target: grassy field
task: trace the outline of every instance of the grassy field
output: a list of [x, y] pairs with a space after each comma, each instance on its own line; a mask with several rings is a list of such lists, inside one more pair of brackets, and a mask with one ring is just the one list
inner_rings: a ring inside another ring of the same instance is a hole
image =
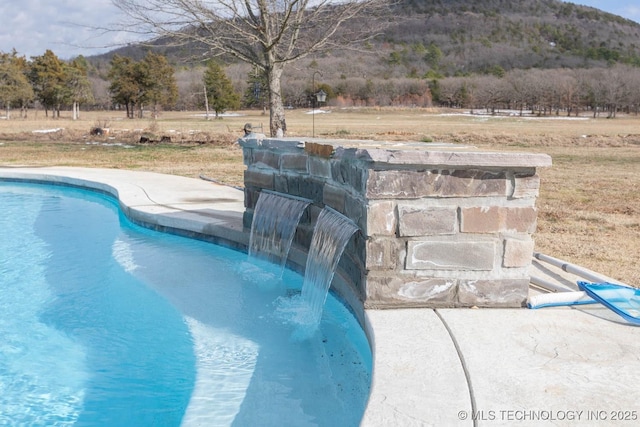
[[[288, 135], [356, 139], [456, 142], [493, 150], [521, 151], [546, 153], [552, 156], [554, 165], [539, 171], [542, 180], [540, 197], [537, 202], [539, 213], [538, 229], [535, 235], [536, 250], [589, 268], [635, 286], [640, 285], [640, 271], [637, 267], [640, 248], [640, 116], [621, 116], [612, 120], [587, 116], [569, 118], [558, 116], [537, 118], [508, 115], [494, 117], [423, 109], [326, 109], [324, 113], [312, 115], [306, 110], [287, 111]], [[156, 121], [146, 119], [126, 120], [123, 112], [84, 113], [80, 120], [72, 121], [65, 112], [60, 119], [45, 118], [42, 111], [29, 113], [28, 119], [0, 120], [0, 166], [32, 165], [67, 165], [146, 170], [192, 177], [206, 176], [231, 185], [242, 185], [242, 152], [232, 143], [241, 136], [244, 123], [268, 127], [268, 117], [256, 111], [209, 120], [196, 113], [165, 113]], [[138, 144], [141, 134], [156, 139], [169, 135], [171, 143]], [[110, 129], [106, 136], [89, 136], [89, 130], [96, 126]]]

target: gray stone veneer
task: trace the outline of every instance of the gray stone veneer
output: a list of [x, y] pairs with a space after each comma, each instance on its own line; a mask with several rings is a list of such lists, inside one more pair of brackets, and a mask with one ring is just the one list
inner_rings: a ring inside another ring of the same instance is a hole
[[488, 152], [447, 144], [425, 144], [411, 143], [399, 144], [349, 141], [274, 139], [252, 134], [240, 140], [246, 166], [244, 227], [249, 229], [260, 190], [265, 189], [311, 199], [313, 203], [301, 221], [295, 240], [296, 248], [308, 248], [315, 220], [323, 206], [329, 206], [355, 221], [361, 231], [352, 238], [340, 262], [341, 273], [366, 308], [411, 307], [521, 307], [526, 303], [529, 280], [528, 271], [534, 246], [532, 235], [536, 228], [537, 211], [535, 205], [540, 183], [535, 169], [552, 165], [550, 157], [543, 154]]

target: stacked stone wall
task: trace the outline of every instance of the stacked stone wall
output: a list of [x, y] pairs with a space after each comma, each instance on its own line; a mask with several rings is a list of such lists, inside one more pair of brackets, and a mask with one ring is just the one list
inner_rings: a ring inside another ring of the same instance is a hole
[[304, 216], [296, 236], [295, 245], [308, 249], [316, 218], [322, 208], [328, 206], [352, 219], [361, 229], [348, 244], [339, 266], [358, 298], [369, 308], [406, 307], [520, 307], [526, 303], [529, 281], [528, 270], [531, 260], [537, 215], [535, 203], [540, 183], [535, 167], [550, 165], [548, 156], [538, 155], [425, 150], [402, 151], [383, 149], [346, 148], [335, 142], [306, 143], [290, 140], [248, 138], [241, 140], [247, 169], [245, 173], [245, 228], [250, 228], [254, 208], [260, 191], [266, 189], [312, 200], [313, 204]]

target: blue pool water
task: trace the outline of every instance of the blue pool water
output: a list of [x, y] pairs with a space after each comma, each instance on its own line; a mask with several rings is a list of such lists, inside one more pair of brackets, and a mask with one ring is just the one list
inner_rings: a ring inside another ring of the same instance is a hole
[[83, 190], [42, 185], [0, 182], [0, 425], [164, 426], [193, 425], [275, 426], [358, 425], [366, 404], [370, 387], [371, 355], [365, 335], [350, 312], [333, 295], [328, 298], [319, 331], [307, 340], [294, 339], [296, 326], [286, 308], [302, 285], [302, 277], [288, 270], [280, 277], [279, 266], [256, 266], [245, 254], [207, 243], [156, 232], [130, 224], [123, 216], [112, 198]]

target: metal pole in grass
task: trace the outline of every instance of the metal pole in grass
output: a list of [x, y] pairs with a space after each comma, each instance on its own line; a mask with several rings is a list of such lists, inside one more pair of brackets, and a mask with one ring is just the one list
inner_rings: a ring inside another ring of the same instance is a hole
[[321, 72], [319, 70], [315, 70], [312, 76], [312, 94], [311, 98], [312, 104], [312, 137], [315, 137], [315, 110], [316, 102], [318, 99], [317, 95], [315, 91], [315, 75], [318, 74], [322, 77], [323, 76]]

